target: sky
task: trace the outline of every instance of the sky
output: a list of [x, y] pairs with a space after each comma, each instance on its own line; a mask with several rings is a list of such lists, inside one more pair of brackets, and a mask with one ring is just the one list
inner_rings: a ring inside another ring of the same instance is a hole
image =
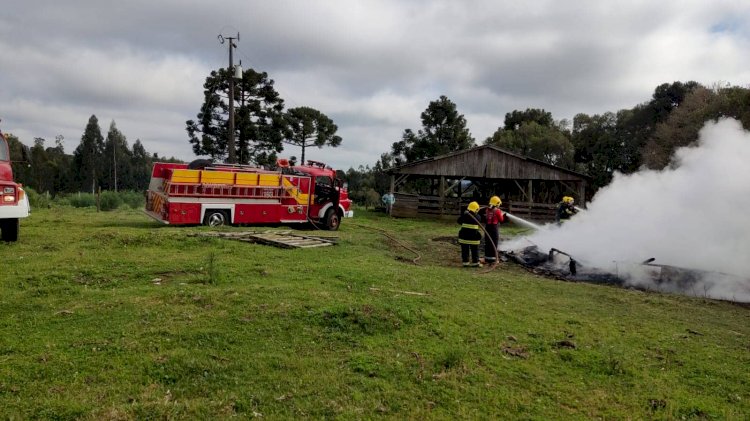
[[612, 182], [598, 191], [586, 207], [560, 226], [545, 225], [528, 236], [502, 245], [504, 250], [519, 250], [532, 244], [544, 252], [552, 248], [567, 252], [585, 266], [599, 268], [628, 277], [635, 285], [657, 289], [666, 285], [650, 284], [643, 271], [650, 268], [639, 264], [652, 257], [655, 263], [707, 271], [700, 283], [688, 285], [690, 294], [750, 303], [750, 221], [747, 216], [750, 200], [747, 190], [747, 181], [750, 177], [750, 135], [737, 120], [725, 119], [716, 123], [708, 122], [700, 132], [697, 146], [678, 148], [669, 167], [659, 171], [645, 169], [629, 175], [616, 173]]
[[[203, 101], [203, 82], [211, 71], [228, 65], [228, 48], [217, 36], [241, 36], [234, 56], [244, 67], [267, 72], [288, 108], [306, 106], [320, 110], [335, 122], [343, 142], [338, 148], [308, 149], [305, 157], [343, 169], [374, 164], [407, 129], [421, 129], [420, 114], [443, 94], [455, 103], [479, 145], [503, 123], [506, 112], [543, 107], [557, 120], [571, 120], [578, 113], [596, 114], [630, 108], [649, 99], [658, 84], [694, 80], [709, 87], [720, 83], [750, 87], [750, 2], [737, 0], [695, 1], [541, 1], [299, 0], [227, 0], [220, 2], [185, 0], [134, 0], [114, 2], [97, 0], [29, 0], [6, 2], [0, 10], [0, 128], [30, 146], [38, 136], [53, 146], [56, 135], [63, 135], [65, 151], [71, 154], [79, 143], [90, 115], [95, 114], [105, 137], [112, 120], [131, 144], [139, 138], [147, 151], [188, 161], [195, 159], [185, 128], [185, 121], [196, 117]], [[299, 148], [287, 145], [281, 156], [300, 156]]]

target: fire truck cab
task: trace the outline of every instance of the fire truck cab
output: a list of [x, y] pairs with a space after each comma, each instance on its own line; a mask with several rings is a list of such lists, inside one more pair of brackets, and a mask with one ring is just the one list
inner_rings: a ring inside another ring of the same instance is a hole
[[2, 241], [10, 242], [14, 242], [18, 240], [20, 228], [20, 219], [29, 216], [30, 212], [30, 208], [28, 198], [20, 184], [14, 182], [10, 158], [10, 154], [8, 144], [3, 134], [0, 131], [0, 228], [2, 235]]
[[216, 164], [199, 160], [189, 164], [155, 163], [147, 195], [146, 214], [165, 224], [178, 225], [199, 225], [218, 226], [226, 224], [281, 224], [310, 223], [319, 228], [337, 230], [343, 217], [352, 216], [351, 201], [333, 169], [320, 162], [308, 161], [306, 165], [292, 166], [285, 160], [279, 160], [279, 169], [274, 171], [242, 165]]

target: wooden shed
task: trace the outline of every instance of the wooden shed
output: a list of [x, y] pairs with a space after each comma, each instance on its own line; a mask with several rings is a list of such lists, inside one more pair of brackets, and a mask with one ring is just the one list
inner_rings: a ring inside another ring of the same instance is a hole
[[471, 200], [476, 200], [485, 205], [492, 195], [499, 195], [503, 202], [503, 209], [519, 216], [533, 220], [542, 221], [553, 219], [556, 205], [564, 195], [572, 195], [581, 203], [586, 196], [586, 190], [591, 178], [583, 174], [520, 155], [491, 145], [485, 145], [411, 163], [391, 169], [391, 189], [396, 199], [392, 213], [396, 217], [437, 216], [453, 217], [459, 214]]

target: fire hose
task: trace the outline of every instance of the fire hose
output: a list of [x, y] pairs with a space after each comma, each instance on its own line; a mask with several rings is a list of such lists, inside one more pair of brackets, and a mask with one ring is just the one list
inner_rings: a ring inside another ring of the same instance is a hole
[[[479, 220], [473, 215], [469, 211], [468, 215], [477, 223], [477, 225], [481, 228], [485, 235], [485, 240], [489, 240], [493, 247], [495, 255], [495, 263], [491, 264], [488, 269], [478, 272], [478, 273], [482, 274], [491, 272], [498, 266], [499, 260], [499, 253], [497, 245], [486, 230]], [[507, 215], [507, 212], [502, 214]], [[480, 208], [481, 210], [486, 208]]]
[[[500, 260], [499, 257], [499, 250], [497, 245], [477, 218], [470, 213], [468, 214], [479, 226], [485, 234], [485, 239], [490, 241], [493, 247], [495, 254], [495, 264], [491, 265], [488, 269], [477, 273], [487, 273], [495, 269]], [[537, 230], [541, 229], [543, 227], [511, 214], [507, 212], [503, 212], [503, 215], [509, 219], [509, 220], [532, 229]], [[577, 262], [569, 255], [553, 248], [550, 252], [550, 259], [553, 252], [553, 250], [570, 257], [570, 270], [575, 276]], [[481, 207], [480, 209], [486, 209], [486, 207]]]
[[[397, 244], [415, 254], [416, 256], [412, 261], [413, 263], [418, 265], [418, 262], [421, 258], [421, 254], [415, 250], [407, 246], [386, 231], [378, 228], [360, 224], [354, 223], [349, 223], [347, 224], [377, 231], [384, 235]], [[307, 217], [308, 222], [312, 224], [316, 229], [324, 229], [314, 222], [311, 218]]]
[[411, 261], [416, 265], [420, 264], [418, 262], [421, 258], [421, 254], [417, 251], [406, 245], [401, 242], [385, 230], [378, 228], [356, 223], [349, 223], [347, 224], [360, 227], [380, 232], [382, 234], [400, 246], [408, 250], [417, 256]]

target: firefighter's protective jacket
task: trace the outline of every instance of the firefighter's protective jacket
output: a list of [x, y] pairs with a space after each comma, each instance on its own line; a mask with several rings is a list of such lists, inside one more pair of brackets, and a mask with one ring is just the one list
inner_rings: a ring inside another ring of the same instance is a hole
[[459, 232], [459, 244], [469, 244], [476, 245], [480, 244], [481, 234], [479, 222], [476, 214], [467, 210], [457, 219], [457, 223], [461, 224], [461, 228]]
[[571, 205], [564, 202], [560, 202], [556, 210], [556, 221], [558, 222], [561, 220], [569, 219], [573, 215], [576, 213], [576, 209]]

